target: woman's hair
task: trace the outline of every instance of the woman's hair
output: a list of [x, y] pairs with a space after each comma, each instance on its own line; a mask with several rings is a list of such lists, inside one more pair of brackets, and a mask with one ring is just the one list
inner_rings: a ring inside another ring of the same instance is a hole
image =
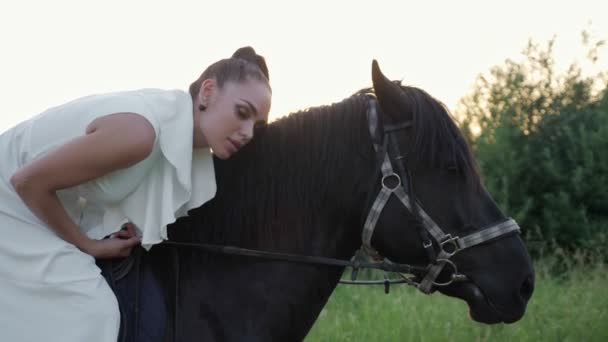
[[222, 88], [226, 82], [243, 82], [250, 79], [260, 81], [267, 85], [270, 90], [268, 69], [264, 57], [258, 55], [252, 47], [247, 46], [238, 49], [230, 58], [219, 60], [208, 67], [195, 82], [190, 85], [189, 91], [193, 99], [198, 95], [202, 82], [206, 79], [215, 79], [217, 83], [218, 88]]

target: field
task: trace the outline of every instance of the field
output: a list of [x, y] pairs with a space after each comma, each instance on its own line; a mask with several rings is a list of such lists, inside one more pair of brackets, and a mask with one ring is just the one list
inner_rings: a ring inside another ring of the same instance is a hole
[[608, 341], [608, 269], [605, 264], [595, 263], [590, 266], [575, 257], [568, 263], [558, 262], [555, 256], [536, 263], [536, 280], [535, 291], [524, 318], [515, 324], [488, 326], [474, 322], [469, 318], [467, 305], [462, 301], [437, 294], [428, 296], [418, 293], [415, 289], [403, 286], [392, 286], [390, 295], [385, 295], [381, 286], [366, 287], [347, 285], [338, 286], [307, 338], [305, 342], [325, 341], [533, 341]]

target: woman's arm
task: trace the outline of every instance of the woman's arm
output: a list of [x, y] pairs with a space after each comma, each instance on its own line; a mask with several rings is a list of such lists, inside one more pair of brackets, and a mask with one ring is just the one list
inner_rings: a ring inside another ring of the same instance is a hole
[[85, 252], [99, 258], [123, 256], [128, 255], [131, 248], [139, 242], [139, 238], [99, 240], [89, 239], [70, 218], [56, 195], [56, 191], [62, 189], [78, 185], [102, 176], [116, 170], [128, 167], [146, 158], [152, 151], [156, 137], [154, 129], [150, 123], [140, 115], [132, 113], [117, 113], [95, 119], [87, 128], [85, 135], [76, 138], [51, 151], [44, 156], [25, 165], [12, 176], [10, 181], [17, 193], [33, 213], [55, 231], [60, 237], [76, 246]]

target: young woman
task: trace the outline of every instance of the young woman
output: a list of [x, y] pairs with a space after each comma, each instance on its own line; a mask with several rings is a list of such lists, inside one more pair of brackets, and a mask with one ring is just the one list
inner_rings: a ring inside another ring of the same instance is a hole
[[[208, 67], [190, 87], [190, 92], [149, 89], [89, 96], [50, 109], [0, 135], [0, 234], [0, 341], [116, 341], [119, 329], [120, 316], [116, 299], [95, 263], [95, 258], [127, 257], [133, 247], [141, 243], [145, 249], [166, 238], [166, 226], [189, 209], [199, 206], [215, 195], [215, 179], [211, 152], [220, 159], [228, 158], [253, 139], [255, 125], [265, 124], [270, 109], [271, 93], [265, 60], [249, 47], [238, 49], [231, 58], [221, 60]], [[138, 229], [118, 230], [126, 222], [132, 223]]]

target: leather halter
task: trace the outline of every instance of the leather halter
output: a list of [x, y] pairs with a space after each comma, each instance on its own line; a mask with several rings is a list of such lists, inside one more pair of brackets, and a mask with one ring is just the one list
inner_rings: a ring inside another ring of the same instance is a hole
[[[413, 196], [408, 195], [406, 188], [412, 194], [411, 179], [400, 164], [397, 172], [394, 171], [389, 153], [389, 145], [391, 150], [400, 153], [395, 133], [411, 126], [411, 121], [396, 125], [385, 125], [381, 133], [378, 123], [378, 117], [379, 107], [376, 99], [370, 95], [367, 115], [371, 137], [380, 165], [382, 175], [381, 182], [381, 188], [373, 203], [365, 221], [362, 233], [362, 250], [371, 257], [376, 260], [384, 258], [370, 244], [379, 218], [391, 195], [395, 195], [406, 208], [419, 219], [426, 231], [421, 232], [423, 246], [433, 261], [427, 267], [426, 274], [419, 283], [414, 281], [413, 285], [426, 294], [430, 293], [433, 286], [446, 286], [456, 281], [467, 281], [466, 276], [459, 273], [456, 264], [449, 259], [459, 251], [514, 232], [519, 232], [520, 228], [513, 219], [508, 219], [483, 228], [464, 237], [452, 236], [444, 232], [423, 209]], [[437, 278], [446, 265], [453, 269], [450, 279], [445, 282], [437, 282]], [[433, 242], [428, 239], [427, 232], [439, 247], [439, 253], [435, 254]], [[402, 156], [394, 156], [394, 160], [402, 159]], [[388, 184], [390, 179], [394, 180], [393, 184]]]

